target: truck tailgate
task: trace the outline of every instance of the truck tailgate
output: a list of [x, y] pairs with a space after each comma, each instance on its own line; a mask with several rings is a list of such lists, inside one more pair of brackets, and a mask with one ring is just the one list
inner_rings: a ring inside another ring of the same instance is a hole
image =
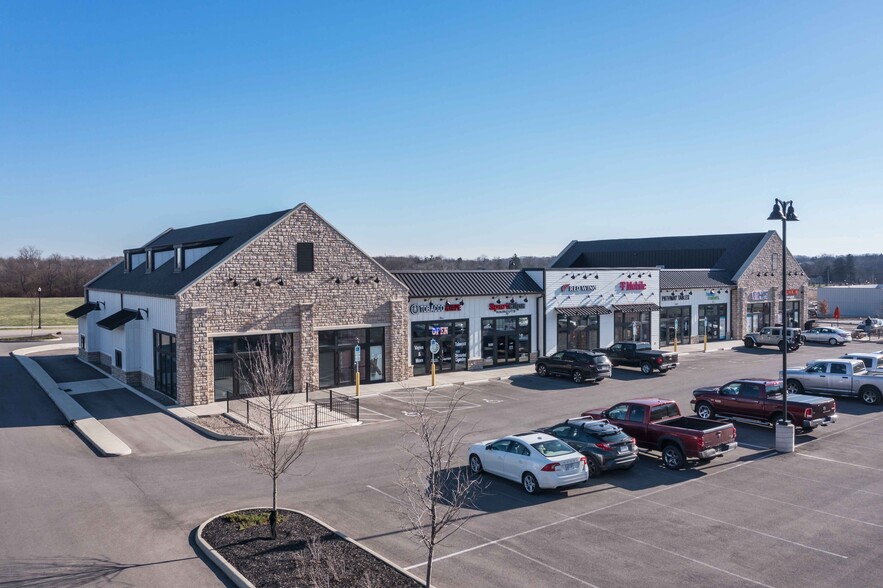
[[704, 432], [703, 437], [703, 443], [705, 448], [709, 448], [716, 447], [723, 444], [733, 442], [736, 436], [735, 431], [735, 427], [731, 424], [727, 424]]

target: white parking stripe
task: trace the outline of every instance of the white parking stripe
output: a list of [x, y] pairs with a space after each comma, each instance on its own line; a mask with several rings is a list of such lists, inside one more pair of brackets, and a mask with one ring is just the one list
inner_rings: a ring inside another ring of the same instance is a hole
[[[652, 500], [644, 499], [649, 503], [664, 507], [668, 509], [682, 512], [691, 516], [701, 518], [724, 525], [727, 525], [737, 529], [752, 533], [814, 551], [842, 559], [848, 559], [848, 556], [832, 552], [804, 544], [781, 537], [760, 531], [734, 524], [726, 521], [703, 515], [684, 509], [662, 503]], [[623, 491], [616, 489], [617, 493]]]
[[834, 459], [813, 455], [796, 452], [796, 454], [802, 457], [826, 461], [849, 466], [864, 469], [883, 472], [883, 469], [870, 466], [861, 465]]
[[763, 500], [791, 506], [798, 508], [803, 512], [809, 510], [820, 514], [837, 518], [861, 524], [879, 528], [883, 528], [883, 525], [849, 517], [822, 510], [807, 507], [801, 504], [797, 504], [777, 499], [754, 493], [736, 489], [730, 486], [726, 486], [710, 483], [704, 480], [699, 480], [699, 483], [726, 490], [728, 492], [735, 492]]
[[[826, 483], [818, 477], [807, 477], [779, 471], [771, 472], [767, 469], [757, 466], [749, 465], [748, 467], [770, 475], [789, 477], [809, 482], [818, 483]], [[838, 487], [845, 491], [867, 494], [874, 496], [883, 497], [883, 493], [874, 492], [858, 488], [843, 486], [838, 479]]]
[[637, 543], [686, 560], [691, 562], [717, 571], [732, 576], [750, 583], [768, 588], [773, 588], [769, 585], [764, 583], [726, 570], [713, 565], [655, 545], [639, 539], [613, 531], [602, 526], [585, 520], [580, 520], [579, 522], [606, 532], [619, 537], [633, 541]]

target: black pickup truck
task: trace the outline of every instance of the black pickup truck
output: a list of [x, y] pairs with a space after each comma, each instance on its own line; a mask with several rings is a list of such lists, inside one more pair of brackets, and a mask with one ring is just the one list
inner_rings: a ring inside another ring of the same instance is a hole
[[665, 352], [652, 349], [649, 343], [625, 342], [618, 342], [607, 348], [595, 350], [606, 354], [613, 366], [624, 366], [639, 367], [644, 374], [651, 374], [654, 370], [660, 373], [664, 373], [678, 366], [678, 353]]

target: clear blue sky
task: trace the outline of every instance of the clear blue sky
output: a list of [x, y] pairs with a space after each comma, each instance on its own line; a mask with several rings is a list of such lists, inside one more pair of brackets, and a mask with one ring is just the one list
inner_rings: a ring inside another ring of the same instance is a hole
[[781, 227], [765, 220], [775, 197], [794, 199], [802, 222], [789, 225], [789, 247], [798, 254], [883, 252], [883, 4], [879, 2], [520, 2], [211, 2], [5, 2], [0, 7], [0, 255], [12, 255], [24, 244], [64, 255], [106, 256], [140, 245], [164, 229], [282, 210], [305, 200], [370, 254], [438, 254], [455, 257], [557, 254], [570, 240], [759, 231]]

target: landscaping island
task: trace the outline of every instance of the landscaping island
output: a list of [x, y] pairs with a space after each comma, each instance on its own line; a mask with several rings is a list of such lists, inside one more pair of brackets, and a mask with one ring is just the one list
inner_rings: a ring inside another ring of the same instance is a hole
[[271, 538], [269, 523], [269, 509], [247, 509], [221, 515], [205, 523], [201, 528], [200, 537], [242, 575], [257, 587], [291, 588], [296, 587], [322, 587], [407, 588], [424, 586], [419, 580], [307, 515], [291, 510], [281, 509], [276, 541]]

